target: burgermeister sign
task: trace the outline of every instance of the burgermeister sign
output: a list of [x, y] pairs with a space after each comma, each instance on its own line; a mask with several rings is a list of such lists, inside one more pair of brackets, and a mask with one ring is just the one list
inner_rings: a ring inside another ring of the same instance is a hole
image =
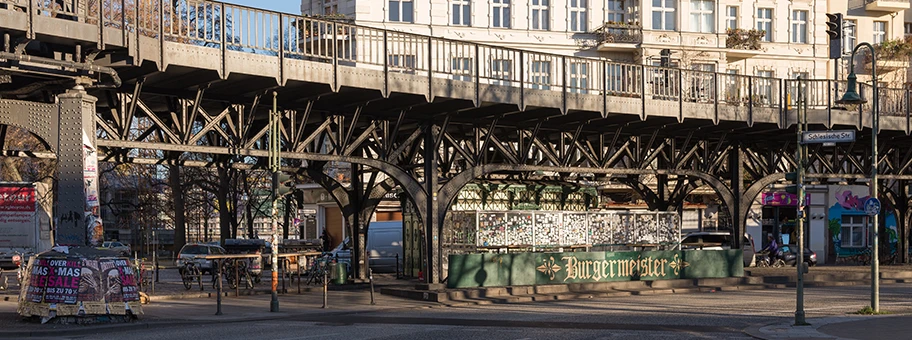
[[447, 287], [453, 288], [584, 283], [599, 282], [722, 277], [736, 277], [743, 276], [743, 254], [741, 250], [710, 250], [669, 251], [586, 252], [487, 254], [449, 255]]

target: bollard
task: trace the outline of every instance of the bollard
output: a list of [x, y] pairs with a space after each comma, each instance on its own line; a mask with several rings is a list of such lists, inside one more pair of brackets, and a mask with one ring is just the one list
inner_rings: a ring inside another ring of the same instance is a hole
[[157, 284], [159, 281], [159, 260], [157, 256], [155, 256], [155, 259], [153, 265], [154, 265], [154, 269], [155, 281]]
[[[301, 292], [301, 270], [302, 266], [301, 261], [301, 257], [299, 254], [296, 258], [297, 266], [297, 283], [298, 293], [300, 296]], [[306, 263], [306, 259], [305, 257], [305, 261]]]
[[395, 254], [396, 260], [396, 279], [401, 279], [400, 273], [399, 260], [399, 253]]
[[234, 259], [234, 263], [235, 281], [235, 289], [236, 297], [239, 297], [239, 291], [240, 283], [238, 259]]
[[327, 308], [327, 289], [328, 277], [325, 264], [324, 262], [324, 266], [323, 291], [323, 307], [321, 308]]
[[[151, 283], [151, 294], [154, 295], [155, 295], [155, 283], [157, 282], [158, 270], [158, 269], [154, 260], [153, 261], [153, 275], [157, 278], [153, 280], [150, 279]], [[142, 280], [142, 278], [139, 279]]]
[[218, 263], [217, 278], [217, 305], [217, 311], [215, 315], [222, 315], [222, 261], [214, 261]]
[[369, 268], [369, 275], [370, 291], [371, 305], [375, 305], [376, 304], [374, 298], [374, 287], [372, 279], [372, 269]]
[[284, 258], [282, 261], [282, 292], [283, 294], [287, 294], [286, 281], [286, 275], [289, 275], [288, 279], [290, 279], [290, 275], [288, 273], [288, 268], [290, 264], [290, 260], [288, 258]]

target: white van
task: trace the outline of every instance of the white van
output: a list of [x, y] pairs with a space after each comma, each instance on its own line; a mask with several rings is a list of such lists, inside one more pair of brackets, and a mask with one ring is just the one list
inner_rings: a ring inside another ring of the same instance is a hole
[[368, 229], [368, 234], [366, 248], [368, 252], [370, 268], [375, 272], [390, 273], [394, 273], [397, 268], [397, 254], [398, 256], [398, 268], [402, 271], [403, 251], [403, 226], [402, 221], [386, 221], [382, 222], [370, 222]]

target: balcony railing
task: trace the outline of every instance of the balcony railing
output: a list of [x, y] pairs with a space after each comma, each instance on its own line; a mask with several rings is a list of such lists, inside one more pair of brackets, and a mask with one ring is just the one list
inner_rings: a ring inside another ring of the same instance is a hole
[[643, 37], [642, 26], [637, 24], [615, 23], [608, 22], [595, 31], [599, 36], [599, 43], [606, 43], [637, 44], [642, 43]]

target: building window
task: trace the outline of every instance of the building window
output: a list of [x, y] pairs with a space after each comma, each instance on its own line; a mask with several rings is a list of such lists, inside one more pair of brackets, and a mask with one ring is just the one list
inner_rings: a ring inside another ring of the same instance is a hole
[[503, 28], [511, 28], [511, 23], [510, 19], [511, 17], [511, 7], [510, 0], [492, 0], [492, 27]]
[[652, 28], [656, 30], [676, 30], [675, 19], [675, 0], [653, 0], [652, 24]]
[[844, 32], [843, 36], [844, 42], [843, 47], [844, 49], [844, 53], [850, 53], [857, 43], [857, 24], [855, 20], [844, 20]]
[[691, 0], [691, 30], [695, 32], [711, 33], [714, 32], [714, 1], [708, 0]]
[[628, 73], [627, 71], [629, 66], [624, 64], [607, 63], [606, 68], [606, 91], [609, 94], [613, 94], [627, 92], [631, 92], [633, 89], [633, 85], [627, 78]]
[[738, 29], [738, 13], [739, 9], [738, 6], [726, 6], [726, 29]]
[[492, 83], [495, 85], [501, 85], [508, 86], [511, 84], [512, 76], [512, 60], [506, 59], [493, 59], [491, 65], [491, 76], [494, 80]]
[[588, 78], [589, 68], [587, 63], [581, 63], [573, 62], [569, 64], [570, 68], [570, 78], [569, 91], [576, 93], [586, 93], [589, 88], [589, 80]]
[[329, 15], [338, 13], [338, 1], [336, 0], [324, 0], [323, 3], [323, 14], [325, 15]]
[[908, 36], [908, 35], [912, 34], [912, 23], [908, 22], [904, 23], [904, 34]]
[[731, 100], [729, 101], [735, 102], [739, 101], [744, 90], [741, 88], [740, 83], [742, 82], [740, 77], [738, 77], [739, 71], [738, 69], [726, 69], [726, 75], [727, 81], [725, 82], [726, 88], [727, 96], [726, 100]]
[[549, 27], [550, 17], [549, 12], [550, 0], [531, 0], [531, 24], [529, 28], [539, 30], [548, 30], [551, 28]]
[[759, 8], [757, 15], [757, 29], [759, 30], [766, 31], [762, 39], [762, 40], [768, 42], [772, 41], [772, 17], [773, 9], [769, 8]]
[[[800, 84], [796, 81], [789, 86], [788, 85], [789, 95], [789, 105], [796, 106], [800, 104], [798, 101], [798, 93]], [[800, 78], [802, 80], [806, 80], [810, 79], [808, 72], [796, 72], [792, 71], [789, 79], [796, 80]], [[805, 87], [801, 93], [802, 97], [806, 100], [808, 93], [808, 89]], [[810, 86], [810, 84], [806, 84], [805, 86]]]
[[622, 23], [625, 22], [626, 12], [625, 5], [623, 0], [607, 0], [606, 7], [605, 21], [608, 22]]
[[412, 0], [389, 0], [389, 21], [394, 22], [401, 22], [414, 23], [414, 9]]
[[457, 80], [468, 81], [472, 81], [473, 59], [465, 57], [454, 57], [451, 64], [452, 68], [451, 74], [453, 75], [453, 79]]
[[588, 29], [588, 19], [587, 10], [588, 0], [569, 0], [570, 4], [569, 12], [570, 20], [570, 31], [577, 32], [586, 32]]
[[884, 42], [886, 37], [886, 22], [880, 21], [874, 21], [874, 26], [873, 33], [874, 31], [873, 42], [875, 44], [880, 44]]
[[757, 75], [759, 78], [754, 82], [756, 85], [756, 90], [755, 94], [758, 95], [758, 98], [754, 98], [754, 104], [769, 105], [773, 97], [773, 88], [772, 84], [775, 79], [771, 79], [775, 76], [772, 71], [757, 71]]
[[842, 247], [864, 247], [866, 244], [866, 236], [865, 238], [866, 230], [866, 216], [860, 215], [841, 215], [841, 221], [842, 219], [840, 238]]
[[389, 58], [389, 63], [388, 61], [390, 71], [407, 72], [414, 72], [416, 68], [417, 64], [417, 59], [415, 55], [390, 55]]
[[551, 61], [532, 61], [531, 66], [531, 76], [530, 83], [532, 89], [544, 89], [546, 90], [550, 89], [551, 65]]
[[800, 43], [804, 44], [808, 43], [808, 11], [802, 10], [792, 10], [791, 41], [793, 43]]
[[470, 0], [451, 0], [452, 6], [452, 20], [451, 25], [471, 26], [471, 13]]

